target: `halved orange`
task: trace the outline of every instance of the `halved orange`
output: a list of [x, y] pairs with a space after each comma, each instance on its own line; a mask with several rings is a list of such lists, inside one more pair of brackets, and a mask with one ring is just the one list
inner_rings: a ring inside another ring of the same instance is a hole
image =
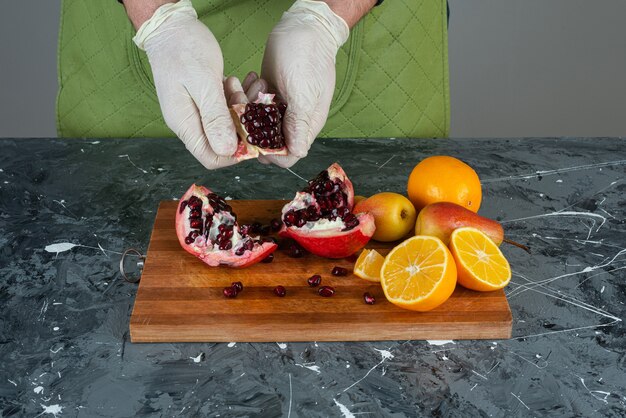
[[363, 279], [374, 282], [380, 282], [381, 269], [385, 259], [382, 255], [375, 250], [364, 249], [359, 256], [354, 266], [353, 273], [357, 276]]
[[439, 238], [428, 236], [413, 236], [395, 247], [387, 256], [381, 270], [381, 284], [386, 297], [391, 303], [406, 309], [418, 311], [428, 311], [444, 303], [453, 293], [456, 283], [457, 272], [453, 257], [448, 249]]
[[509, 263], [495, 243], [485, 234], [476, 228], [464, 227], [453, 231], [450, 240], [450, 249], [457, 265], [459, 284], [469, 289], [480, 291], [490, 291], [504, 288], [509, 282], [511, 278], [511, 271]]

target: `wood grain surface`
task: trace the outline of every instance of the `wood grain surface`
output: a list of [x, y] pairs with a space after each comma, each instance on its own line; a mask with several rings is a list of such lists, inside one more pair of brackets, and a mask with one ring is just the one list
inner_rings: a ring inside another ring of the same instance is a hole
[[[176, 237], [174, 222], [177, 201], [164, 201], [159, 206], [130, 323], [131, 342], [278, 342], [305, 341], [360, 341], [434, 339], [502, 339], [511, 337], [512, 316], [503, 290], [486, 293], [473, 292], [458, 286], [451, 298], [438, 308], [426, 313], [413, 312], [396, 307], [386, 300], [380, 285], [363, 280], [351, 274], [346, 277], [333, 277], [330, 273], [334, 265], [352, 269], [354, 259], [329, 260], [308, 254], [304, 258], [292, 259], [279, 249], [270, 265], [261, 263], [244, 269], [208, 266], [182, 249]], [[257, 221], [265, 224], [278, 215], [285, 201], [229, 201], [242, 224]], [[319, 297], [316, 288], [310, 288], [305, 280], [313, 274], [322, 274], [322, 285], [335, 286], [336, 292], [332, 298]], [[235, 300], [223, 298], [222, 289], [234, 281], [242, 281], [244, 289]], [[394, 245], [372, 242], [368, 246], [386, 254]], [[273, 295], [275, 285], [285, 285], [288, 294], [282, 299]], [[369, 292], [377, 298], [375, 306], [363, 303], [363, 292]]]

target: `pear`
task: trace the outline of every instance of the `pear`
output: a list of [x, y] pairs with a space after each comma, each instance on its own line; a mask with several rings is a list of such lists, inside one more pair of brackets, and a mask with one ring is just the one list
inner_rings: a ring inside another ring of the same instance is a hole
[[502, 226], [497, 221], [483, 217], [464, 207], [450, 202], [438, 202], [427, 205], [420, 211], [416, 222], [415, 235], [425, 235], [438, 237], [448, 246], [451, 234], [456, 229], [462, 227], [473, 227], [485, 233], [496, 245], [500, 245], [504, 239], [504, 231]]

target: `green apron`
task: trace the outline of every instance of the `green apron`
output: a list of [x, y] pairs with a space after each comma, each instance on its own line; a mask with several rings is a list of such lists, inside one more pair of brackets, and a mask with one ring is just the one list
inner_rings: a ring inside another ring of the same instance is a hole
[[[337, 82], [328, 122], [319, 137], [447, 137], [449, 129], [449, 98], [446, 10], [446, 0], [389, 0], [371, 12], [352, 29], [350, 38], [337, 55]], [[134, 32], [122, 6], [113, 0], [63, 0], [58, 55], [59, 90], [57, 100], [57, 126], [59, 137], [174, 137], [162, 118], [147, 56], [132, 43]], [[211, 30], [219, 41], [224, 55], [225, 74], [243, 77], [250, 70], [259, 71], [267, 36], [284, 11], [292, 5], [294, 0], [193, 0], [198, 16]]]

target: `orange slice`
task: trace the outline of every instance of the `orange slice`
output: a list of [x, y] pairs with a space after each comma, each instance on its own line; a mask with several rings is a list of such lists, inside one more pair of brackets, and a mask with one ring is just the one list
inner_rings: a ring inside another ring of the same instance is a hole
[[359, 256], [354, 266], [353, 273], [357, 276], [363, 279], [374, 282], [380, 282], [381, 267], [386, 259], [375, 250], [364, 249]]
[[391, 303], [403, 308], [418, 311], [428, 311], [444, 303], [453, 293], [456, 283], [457, 272], [453, 257], [448, 249], [439, 238], [428, 236], [413, 236], [395, 247], [387, 256], [381, 270], [381, 284], [386, 297]]
[[457, 266], [459, 284], [469, 289], [480, 291], [490, 291], [504, 288], [509, 282], [511, 278], [511, 271], [509, 263], [495, 243], [485, 234], [476, 228], [464, 227], [453, 230], [449, 245]]

